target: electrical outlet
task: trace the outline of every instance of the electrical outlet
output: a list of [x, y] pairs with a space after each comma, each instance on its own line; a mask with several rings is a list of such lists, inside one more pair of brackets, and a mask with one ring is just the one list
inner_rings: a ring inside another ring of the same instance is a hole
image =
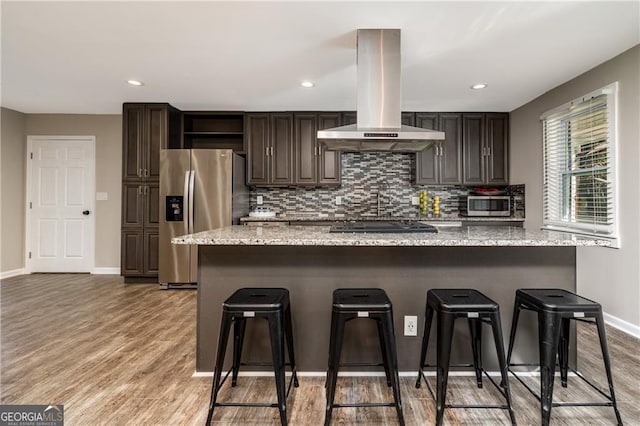
[[419, 197], [415, 196], [412, 196], [411, 199], [411, 205], [414, 206], [418, 206], [419, 204]]
[[337, 205], [341, 205], [342, 203], [342, 197], [340, 196], [336, 196], [335, 199], [335, 204]]
[[405, 316], [404, 319], [404, 336], [417, 336], [417, 316]]
[[263, 197], [262, 195], [258, 195], [257, 198], [257, 203], [258, 205], [262, 205], [263, 203]]

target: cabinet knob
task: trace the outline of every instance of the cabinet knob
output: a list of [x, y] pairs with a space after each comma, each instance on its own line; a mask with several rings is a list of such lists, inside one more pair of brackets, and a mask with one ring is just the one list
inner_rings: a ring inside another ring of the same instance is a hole
[[86, 216], [90, 215], [90, 211], [89, 210], [85, 210], [81, 213]]

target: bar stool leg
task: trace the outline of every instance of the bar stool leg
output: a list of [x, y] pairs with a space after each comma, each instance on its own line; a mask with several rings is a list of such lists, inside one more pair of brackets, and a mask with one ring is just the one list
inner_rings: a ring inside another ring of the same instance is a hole
[[476, 376], [477, 385], [478, 389], [483, 387], [482, 380], [482, 355], [481, 351], [482, 331], [482, 323], [480, 319], [475, 318], [468, 318], [468, 322], [471, 338], [471, 342], [473, 358], [474, 367]]
[[232, 378], [232, 387], [236, 387], [239, 369], [241, 361], [241, 357], [246, 327], [246, 319], [239, 317], [234, 318], [234, 342], [233, 355]]
[[283, 320], [281, 312], [268, 317], [272, 350], [275, 378], [277, 394], [278, 406], [280, 414], [281, 424], [283, 426], [287, 425], [286, 404], [286, 390], [284, 364], [284, 336], [280, 335], [283, 329]]
[[430, 335], [430, 331], [432, 323], [434, 310], [427, 305], [425, 312], [425, 316], [423, 336], [422, 343], [419, 368], [418, 375], [415, 387], [420, 388], [423, 375], [423, 371], [425, 363], [428, 346], [428, 343]]
[[509, 343], [507, 355], [507, 365], [511, 365], [511, 358], [515, 339], [516, 331], [518, 323], [520, 311], [521, 309], [519, 301], [516, 294], [516, 299], [514, 305], [513, 315], [510, 333]]
[[329, 359], [329, 367], [326, 394], [327, 406], [326, 404], [325, 426], [331, 425], [331, 417], [334, 401], [339, 365], [344, 334], [345, 320], [340, 315], [332, 323], [333, 328], [331, 333], [332, 347]]
[[606, 332], [602, 312], [598, 312], [595, 317], [600, 343], [608, 384], [612, 402], [618, 425], [623, 425], [617, 406], [612, 378], [610, 358], [609, 359], [608, 347], [606, 339]]
[[223, 313], [220, 329], [217, 354], [210, 402], [206, 424], [209, 425], [212, 419], [214, 409], [220, 384], [221, 375], [223, 367], [226, 348], [231, 326], [232, 318], [232, 314]]
[[446, 397], [446, 392], [448, 380], [448, 376], [454, 321], [455, 317], [438, 311], [437, 320], [437, 381], [436, 404], [437, 411], [436, 416], [436, 425], [440, 426], [443, 421], [444, 410]]
[[568, 373], [568, 355], [569, 349], [570, 327], [570, 319], [564, 317], [561, 324], [560, 337], [558, 351], [558, 360], [561, 378], [561, 386], [565, 388], [567, 387]]
[[387, 355], [387, 350], [385, 344], [385, 339], [383, 329], [383, 325], [381, 321], [376, 319], [376, 323], [378, 332], [379, 341], [382, 357], [383, 364], [386, 378], [387, 385], [388, 387], [392, 386], [392, 383], [390, 375], [389, 361]]
[[504, 353], [504, 344], [499, 312], [491, 314], [490, 320], [493, 333], [496, 350], [502, 378], [501, 385], [503, 388], [510, 418], [512, 425], [516, 425], [515, 415], [512, 407], [510, 391], [508, 380], [507, 364]]
[[289, 360], [291, 367], [294, 387], [299, 387], [299, 384], [297, 376], [297, 370], [294, 353], [293, 333], [292, 324], [292, 320], [290, 304], [285, 311], [285, 328], [286, 338]]
[[396, 346], [394, 332], [393, 316], [392, 312], [388, 312], [384, 316], [385, 323], [383, 327], [384, 332], [383, 337], [385, 341], [384, 344], [387, 352], [386, 359], [390, 361], [390, 370], [391, 384], [394, 396], [395, 405], [399, 421], [400, 426], [404, 426], [405, 425], [402, 407], [401, 396], [399, 386], [399, 379], [397, 361], [397, 357], [394, 349]]
[[543, 426], [549, 426], [551, 412], [555, 370], [556, 358], [559, 342], [561, 323], [561, 319], [558, 315], [548, 312], [538, 312], [539, 334], [540, 367], [541, 405], [541, 420]]

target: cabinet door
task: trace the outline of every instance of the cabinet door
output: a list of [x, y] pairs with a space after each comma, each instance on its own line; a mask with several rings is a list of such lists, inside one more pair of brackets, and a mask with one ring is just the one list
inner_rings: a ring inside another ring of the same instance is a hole
[[411, 112], [402, 112], [401, 115], [401, 123], [402, 125], [415, 126], [415, 114]]
[[486, 179], [487, 184], [498, 185], [508, 185], [508, 166], [509, 162], [508, 153], [508, 131], [509, 127], [508, 118], [508, 114], [500, 113], [490, 113], [486, 115], [486, 126], [487, 130], [486, 141], [487, 150]]
[[159, 232], [156, 230], [149, 231], [145, 230], [143, 237], [143, 260], [142, 264], [143, 268], [143, 275], [147, 276], [158, 275], [159, 271]]
[[145, 135], [145, 110], [144, 105], [138, 104], [124, 104], [123, 109], [123, 179], [139, 179], [142, 177], [143, 161], [143, 146]]
[[160, 210], [160, 191], [158, 182], [149, 182], [145, 184], [143, 192], [144, 208], [144, 226], [146, 231], [149, 228], [158, 228], [159, 224], [161, 211]]
[[269, 183], [269, 158], [268, 154], [269, 146], [269, 113], [250, 113], [245, 115], [245, 138], [247, 153], [247, 183], [251, 185], [264, 185]]
[[293, 113], [274, 113], [270, 115], [270, 148], [269, 155], [271, 183], [279, 185], [284, 184], [293, 184]]
[[122, 231], [121, 248], [121, 275], [126, 276], [139, 276], [143, 275], [143, 257], [144, 253], [143, 240], [143, 231], [134, 229], [130, 230], [126, 229]]
[[439, 122], [438, 129], [445, 133], [445, 138], [442, 142], [440, 148], [438, 164], [439, 168], [438, 177], [441, 184], [453, 185], [462, 183], [462, 118], [461, 114], [455, 114], [448, 113], [444, 114], [439, 114], [438, 119]]
[[[341, 181], [341, 153], [337, 151], [329, 151], [320, 143], [318, 143], [318, 149], [320, 154], [319, 158], [318, 173], [318, 184], [339, 184]], [[321, 130], [340, 126], [340, 113], [322, 113], [318, 115], [318, 130]]]
[[342, 125], [346, 125], [355, 124], [357, 123], [357, 112], [353, 111], [342, 112]]
[[137, 227], [141, 228], [143, 225], [143, 211], [144, 207], [143, 202], [143, 197], [144, 187], [142, 181], [136, 182], [127, 182], [123, 183], [122, 198], [122, 227]]
[[148, 105], [146, 108], [146, 131], [147, 133], [145, 143], [143, 146], [144, 154], [144, 178], [159, 179], [160, 171], [160, 149], [168, 147], [168, 107], [165, 105]]
[[464, 171], [463, 182], [466, 185], [480, 185], [485, 183], [484, 177], [485, 175], [485, 118], [484, 114], [463, 114], [463, 137]]
[[294, 184], [316, 184], [318, 172], [318, 155], [316, 138], [316, 134], [318, 126], [316, 113], [296, 113], [294, 116], [294, 139], [295, 167]]
[[[439, 183], [438, 178], [438, 167], [439, 157], [437, 154], [437, 146], [433, 146], [416, 154], [416, 184], [435, 184]], [[437, 113], [415, 113], [415, 123], [416, 127], [434, 130], [438, 130], [438, 126]]]

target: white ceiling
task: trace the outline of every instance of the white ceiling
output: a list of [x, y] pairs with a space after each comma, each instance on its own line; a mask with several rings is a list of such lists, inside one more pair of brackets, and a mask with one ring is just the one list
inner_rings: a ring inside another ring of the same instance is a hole
[[[123, 101], [168, 102], [183, 110], [343, 110], [356, 109], [356, 28], [398, 28], [402, 29], [403, 110], [442, 111], [510, 111], [566, 81], [640, 43], [640, 0], [625, 2], [277, 2], [12, 2], [2, 1], [1, 106], [28, 113], [120, 113]], [[478, 82], [488, 83], [488, 89], [473, 92], [468, 86]], [[137, 88], [126, 85], [128, 79], [141, 79], [146, 85]], [[302, 88], [299, 83], [306, 78], [317, 83], [313, 89]]]

